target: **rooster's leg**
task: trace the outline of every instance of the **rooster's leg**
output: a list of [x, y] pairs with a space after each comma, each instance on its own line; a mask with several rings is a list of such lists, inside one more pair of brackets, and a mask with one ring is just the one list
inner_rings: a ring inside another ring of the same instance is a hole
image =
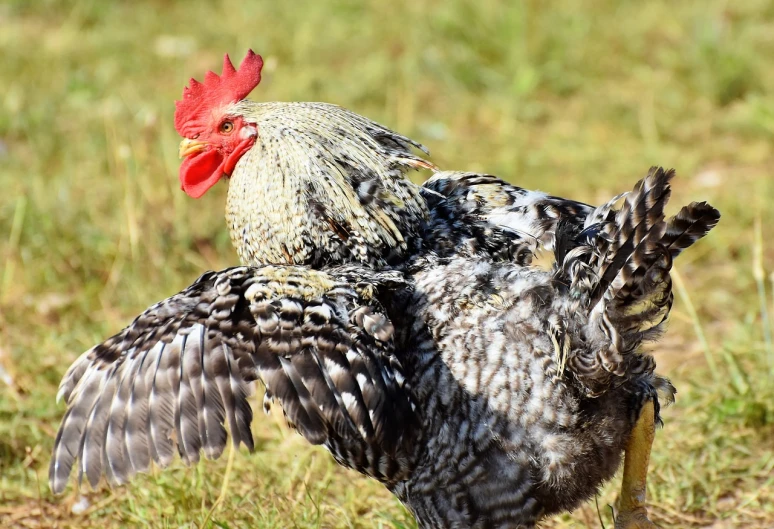
[[655, 435], [655, 421], [654, 404], [650, 399], [644, 406], [631, 434], [625, 450], [623, 478], [621, 492], [616, 503], [617, 513], [615, 524], [615, 529], [653, 529], [658, 527], [647, 518], [647, 512], [645, 507], [647, 474], [652, 443]]

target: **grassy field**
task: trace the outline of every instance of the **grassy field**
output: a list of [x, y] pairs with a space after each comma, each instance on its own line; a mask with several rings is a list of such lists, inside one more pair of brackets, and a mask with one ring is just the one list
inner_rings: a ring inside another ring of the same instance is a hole
[[[321, 100], [342, 104], [427, 144], [440, 167], [492, 172], [519, 184], [595, 203], [629, 187], [654, 163], [677, 167], [674, 203], [707, 199], [721, 209], [724, 218], [711, 236], [679, 259], [677, 301], [668, 335], [655, 351], [662, 370], [679, 388], [678, 402], [664, 412], [666, 427], [658, 433], [648, 484], [653, 518], [665, 527], [774, 528], [774, 348], [772, 338], [774, 243], [774, 4], [767, 0], [658, 2], [592, 1], [525, 2], [445, 0], [251, 2], [142, 0], [134, 2], [4, 0], [0, 5], [0, 427], [0, 527], [337, 527], [416, 527], [399, 503], [374, 483], [335, 466], [321, 449], [311, 448], [276, 417], [255, 416], [256, 453], [236, 453], [229, 473], [226, 459], [144, 475], [126, 487], [52, 496], [47, 487], [48, 457], [63, 409], [53, 401], [60, 376], [81, 351], [117, 331], [146, 306], [183, 288], [205, 270], [236, 264], [223, 221], [225, 184], [197, 202], [178, 191], [174, 104], [188, 78], [218, 67], [225, 51], [240, 59], [249, 46], [265, 56], [264, 80], [251, 97], [261, 100]], [[593, 501], [572, 514], [546, 521], [545, 527], [602, 527]], [[615, 483], [599, 495], [600, 517], [608, 529]]]

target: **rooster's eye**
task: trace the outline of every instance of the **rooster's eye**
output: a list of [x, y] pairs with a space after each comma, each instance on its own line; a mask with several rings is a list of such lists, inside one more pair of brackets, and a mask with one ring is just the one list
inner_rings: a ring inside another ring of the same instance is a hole
[[234, 127], [233, 123], [229, 121], [227, 121], [222, 123], [220, 127], [220, 131], [227, 134], [233, 131]]

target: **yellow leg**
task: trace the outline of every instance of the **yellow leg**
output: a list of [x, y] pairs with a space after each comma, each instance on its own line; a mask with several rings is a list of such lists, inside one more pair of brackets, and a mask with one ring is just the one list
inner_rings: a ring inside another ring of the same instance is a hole
[[634, 428], [625, 451], [624, 468], [621, 492], [616, 503], [617, 516], [615, 522], [615, 529], [651, 529], [658, 527], [647, 518], [647, 513], [645, 505], [646, 495], [646, 484], [649, 461], [652, 443], [655, 435], [655, 418], [654, 405], [652, 401], [648, 401], [643, 408]]

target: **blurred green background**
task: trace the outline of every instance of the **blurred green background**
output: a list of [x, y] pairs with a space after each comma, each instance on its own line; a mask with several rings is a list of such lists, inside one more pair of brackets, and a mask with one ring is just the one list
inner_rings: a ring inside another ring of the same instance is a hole
[[[117, 331], [148, 305], [185, 287], [203, 271], [237, 264], [223, 221], [226, 184], [195, 202], [178, 190], [177, 135], [172, 127], [173, 104], [189, 78], [219, 67], [226, 51], [238, 62], [249, 46], [265, 57], [264, 80], [251, 96], [258, 100], [320, 100], [341, 104], [428, 145], [439, 167], [491, 172], [518, 184], [594, 203], [627, 189], [654, 163], [678, 168], [673, 203], [708, 199], [724, 213], [720, 227], [678, 261], [677, 300], [668, 335], [655, 350], [662, 373], [671, 377], [679, 389], [678, 403], [664, 412], [666, 427], [658, 432], [649, 485], [653, 518], [665, 527], [774, 528], [774, 349], [771, 338], [774, 250], [774, 3], [764, 0], [529, 2], [443, 0], [374, 2], [348, 0], [132, 2], [2, 0], [0, 8], [0, 527], [415, 527], [410, 515], [381, 487], [339, 467], [284, 427], [282, 419], [255, 414], [256, 453], [238, 453], [221, 504], [215, 505], [224, 483], [226, 459], [140, 477], [127, 487], [53, 497], [47, 490], [48, 456], [63, 409], [53, 402], [59, 378], [80, 352]], [[572, 514], [547, 521], [545, 527], [602, 527], [593, 501]], [[614, 482], [600, 493], [598, 514], [609, 528]]]

